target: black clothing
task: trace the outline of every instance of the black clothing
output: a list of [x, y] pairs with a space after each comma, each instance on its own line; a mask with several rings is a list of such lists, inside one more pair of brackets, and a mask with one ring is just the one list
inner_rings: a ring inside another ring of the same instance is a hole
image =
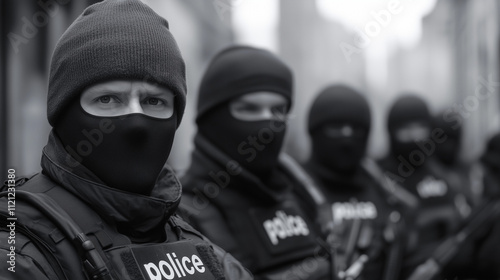
[[[413, 268], [426, 260], [437, 245], [443, 241], [455, 231], [462, 218], [460, 210], [457, 205], [457, 193], [446, 180], [445, 175], [439, 172], [434, 158], [429, 155], [433, 150], [429, 147], [435, 147], [436, 143], [432, 142], [434, 135], [430, 132], [432, 128], [431, 117], [426, 104], [423, 100], [415, 96], [405, 96], [398, 99], [392, 106], [387, 120], [390, 138], [390, 154], [379, 162], [388, 179], [400, 185], [418, 199], [419, 207], [405, 219], [412, 221], [406, 252], [404, 274], [409, 273]], [[411, 135], [415, 137], [426, 137], [424, 138], [403, 140], [398, 137], [399, 129], [415, 123], [420, 125], [424, 130], [419, 132], [428, 131], [428, 135]]]
[[400, 215], [388, 201], [388, 195], [382, 189], [374, 177], [365, 170], [361, 163], [365, 155], [371, 123], [370, 109], [367, 101], [360, 93], [346, 86], [340, 85], [334, 85], [324, 89], [315, 100], [309, 111], [308, 128], [312, 143], [312, 154], [305, 167], [315, 180], [326, 200], [325, 206], [321, 207], [319, 217], [324, 232], [329, 234], [331, 239], [339, 240], [340, 246], [337, 250], [337, 262], [342, 270], [346, 270], [358, 256], [364, 254], [370, 257], [362, 272], [362, 279], [386, 279], [388, 274], [397, 275], [400, 263], [389, 261], [389, 253], [395, 260], [394, 251], [400, 254], [401, 250], [393, 246], [396, 238], [387, 238], [385, 232], [390, 231], [394, 234], [400, 235], [393, 223], [389, 221], [389, 215], [394, 211], [393, 215]]
[[79, 102], [73, 102], [66, 110], [55, 128], [57, 134], [65, 145], [64, 147], [71, 155], [68, 159], [71, 167], [82, 164], [99, 178], [108, 186], [130, 192], [148, 195], [170, 153], [176, 129], [176, 120], [175, 113], [170, 119], [160, 119], [141, 114], [130, 114], [125, 116], [107, 117], [100, 117], [94, 116], [84, 111]]
[[[299, 184], [283, 165], [278, 164], [266, 181], [263, 181], [231, 159], [214, 145], [199, 134], [195, 137], [195, 149], [193, 153], [191, 166], [182, 180], [184, 188], [183, 198], [180, 205], [181, 215], [196, 228], [238, 259], [260, 279], [289, 279], [297, 268], [301, 273], [292, 275], [301, 279], [326, 279], [330, 277], [328, 258], [320, 247], [322, 242], [313, 222], [314, 217], [294, 191]], [[305, 268], [311, 260], [315, 266]]]
[[[357, 171], [348, 175], [340, 175], [318, 163], [310, 160], [305, 166], [306, 170], [312, 176], [324, 195], [329, 207], [319, 213], [323, 231], [334, 230], [342, 242], [339, 251], [340, 256], [345, 254], [347, 242], [355, 220], [361, 220], [361, 225], [358, 242], [353, 252], [347, 253], [356, 255], [367, 254], [370, 258], [362, 273], [362, 279], [381, 279], [386, 272], [387, 259], [393, 240], [387, 240], [384, 234], [389, 228], [390, 223], [389, 218], [390, 214], [399, 215], [398, 209], [401, 205], [388, 202], [388, 196], [375, 179], [362, 167], [358, 167]], [[392, 263], [389, 269], [397, 271], [400, 264]], [[350, 262], [342, 264], [349, 266]], [[400, 231], [395, 234], [402, 234]]]
[[449, 115], [445, 120], [445, 114], [444, 113], [438, 114], [433, 118], [433, 129], [439, 129], [443, 131], [446, 136], [446, 141], [437, 145], [436, 146], [436, 155], [439, 161], [445, 165], [452, 166], [456, 164], [458, 160], [462, 139], [462, 126], [458, 124], [446, 120], [451, 117]]
[[387, 127], [392, 137], [392, 132], [404, 125], [414, 122], [418, 122], [426, 126], [431, 126], [431, 117], [425, 101], [418, 97], [413, 95], [408, 94], [401, 97], [396, 100], [389, 111]]
[[283, 96], [288, 100], [290, 109], [292, 102], [292, 82], [293, 78], [290, 68], [271, 52], [261, 49], [244, 46], [234, 46], [225, 49], [218, 53], [211, 61], [202, 79], [199, 90], [197, 110], [197, 121], [201, 120], [203, 115], [221, 104], [225, 103], [248, 93], [263, 91], [277, 93]]
[[228, 105], [217, 107], [220, 109], [207, 112], [203, 118], [199, 120], [199, 132], [203, 135], [220, 150], [230, 158], [238, 162], [243, 167], [258, 177], [263, 178], [268, 176], [270, 172], [276, 166], [286, 132], [286, 125], [284, 121], [270, 120], [253, 121], [249, 122], [236, 119], [232, 116]]
[[103, 82], [118, 80], [141, 81], [165, 87], [172, 91], [175, 96], [175, 112], [178, 126], [181, 122], [185, 107], [187, 91], [186, 87], [185, 64], [178, 46], [169, 29], [169, 23], [146, 4], [136, 0], [106, 0], [89, 6], [73, 23], [60, 38], [54, 50], [50, 66], [50, 74], [48, 88], [47, 116], [51, 126], [55, 127], [66, 107], [79, 98], [81, 93], [88, 87]]
[[347, 123], [357, 126], [369, 131], [371, 126], [371, 120], [369, 104], [363, 96], [355, 90], [343, 85], [335, 85], [331, 86], [328, 86], [319, 93], [309, 111], [308, 124], [308, 130], [311, 133], [325, 124], [330, 123], [336, 123], [340, 124]]
[[[196, 240], [196, 244], [212, 245], [209, 241], [192, 229], [183, 221], [173, 216], [177, 208], [181, 195], [181, 187], [171, 168], [163, 169], [150, 195], [141, 195], [127, 192], [106, 186], [92, 173], [82, 165], [71, 167], [67, 161], [68, 156], [58, 138], [52, 133], [46, 146], [43, 151], [42, 162], [42, 174], [37, 175], [20, 188], [52, 197], [56, 200], [63, 193], [65, 197], [71, 197], [71, 201], [61, 201], [60, 206], [64, 209], [68, 209], [68, 214], [83, 211], [88, 215], [97, 217], [92, 227], [84, 224], [80, 225], [87, 234], [95, 236], [94, 243], [99, 244], [104, 249], [109, 249], [128, 244], [137, 248], [170, 243], [186, 239]], [[61, 279], [54, 275], [57, 268], [46, 254], [41, 253], [39, 246], [40, 239], [51, 248], [58, 248], [53, 250], [57, 263], [62, 267], [62, 271], [72, 279], [86, 279], [83, 273], [82, 264], [70, 242], [57, 244], [65, 238], [51, 230], [56, 227], [43, 215], [37, 211], [33, 212], [30, 207], [20, 201], [18, 211], [18, 226], [23, 225], [31, 229], [32, 234], [26, 235], [19, 232], [15, 235], [20, 242], [16, 244], [16, 273], [9, 274], [10, 279]], [[117, 279], [127, 279], [125, 273], [140, 273], [135, 267], [142, 268], [140, 263], [127, 263], [123, 258], [124, 266], [118, 267], [112, 266], [116, 263], [111, 254], [102, 254], [102, 258], [110, 264], [112, 275]], [[231, 278], [250, 277], [232, 257], [221, 250], [215, 250], [221, 263], [233, 264], [226, 268], [226, 277]], [[97, 236], [100, 229], [112, 234], [111, 239], [112, 248], [103, 244]], [[1, 254], [0, 259], [3, 263], [10, 249], [6, 242], [1, 242]], [[1, 240], [6, 240], [10, 232], [4, 228], [0, 233]], [[7, 208], [7, 199], [1, 199], [2, 211]], [[187, 235], [182, 236], [175, 225], [179, 226]], [[78, 223], [84, 222], [83, 220], [72, 218]], [[178, 243], [175, 248], [184, 247]], [[32, 233], [38, 237], [33, 240]]]
[[310, 134], [312, 142], [312, 160], [326, 167], [337, 173], [342, 174], [352, 173], [356, 171], [362, 158], [365, 156], [366, 148], [371, 124], [370, 115], [370, 109], [367, 101], [360, 93], [348, 87], [341, 85], [330, 86], [323, 90], [315, 100], [309, 111], [308, 124], [308, 130]]

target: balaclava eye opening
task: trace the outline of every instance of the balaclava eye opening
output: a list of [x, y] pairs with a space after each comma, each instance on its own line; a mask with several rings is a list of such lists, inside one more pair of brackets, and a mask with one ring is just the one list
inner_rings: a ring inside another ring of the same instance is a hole
[[[370, 109], [367, 101], [361, 94], [349, 87], [342, 85], [334, 85], [326, 88], [321, 92], [313, 103], [309, 112], [308, 127], [312, 142], [312, 159], [336, 173], [344, 175], [348, 175], [355, 172], [365, 154], [371, 122], [370, 118]], [[334, 125], [338, 127], [347, 125], [355, 129], [358, 132], [349, 137], [332, 137], [325, 132], [325, 125]]]

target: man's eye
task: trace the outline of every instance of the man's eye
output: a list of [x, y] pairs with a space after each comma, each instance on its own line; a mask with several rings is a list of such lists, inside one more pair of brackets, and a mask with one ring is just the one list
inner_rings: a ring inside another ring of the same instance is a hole
[[104, 95], [95, 99], [96, 101], [97, 102], [105, 104], [114, 103], [119, 103], [119, 99], [115, 96], [108, 95]]
[[252, 104], [243, 104], [239, 106], [239, 108], [241, 111], [252, 112], [257, 112], [259, 111], [259, 107]]
[[153, 98], [148, 98], [146, 101], [148, 105], [160, 105], [164, 103], [161, 99], [152, 97]]
[[109, 103], [111, 99], [110, 96], [103, 96], [98, 99], [101, 103]]

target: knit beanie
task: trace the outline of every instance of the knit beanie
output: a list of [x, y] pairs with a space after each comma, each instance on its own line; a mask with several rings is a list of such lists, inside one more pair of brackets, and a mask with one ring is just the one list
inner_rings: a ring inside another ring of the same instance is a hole
[[204, 75], [199, 89], [197, 122], [206, 113], [217, 106], [251, 92], [267, 91], [279, 94], [285, 97], [291, 106], [292, 98], [292, 89], [293, 79], [291, 71], [279, 58], [270, 52], [262, 49], [244, 46], [233, 46], [223, 50], [214, 57], [210, 63]]
[[331, 85], [322, 90], [314, 102], [310, 109], [308, 121], [308, 129], [311, 134], [317, 129], [326, 123], [336, 122], [337, 123], [349, 123], [358, 125], [368, 130], [370, 129], [371, 122], [370, 117], [370, 109], [367, 101], [360, 93], [349, 87], [344, 85]]
[[177, 116], [177, 127], [181, 121], [185, 106], [186, 91], [185, 70], [184, 62], [175, 40], [169, 30], [168, 22], [139, 0], [106, 0], [88, 7], [65, 32], [58, 42], [53, 54], [50, 69], [47, 110], [49, 123], [54, 127], [63, 110], [88, 87], [103, 82], [114, 80], [138, 80], [166, 87], [175, 94], [175, 105]]
[[418, 122], [430, 127], [431, 125], [431, 116], [427, 105], [424, 100], [417, 96], [408, 94], [405, 95], [396, 100], [392, 106], [389, 113], [388, 120], [388, 127], [389, 131], [393, 131], [404, 125], [414, 122]]

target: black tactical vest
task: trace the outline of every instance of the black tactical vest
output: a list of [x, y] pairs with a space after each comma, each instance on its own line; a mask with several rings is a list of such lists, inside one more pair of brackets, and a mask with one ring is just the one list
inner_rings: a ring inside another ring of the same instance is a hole
[[[112, 279], [135, 280], [154, 280], [177, 279], [187, 280], [210, 279], [224, 279], [223, 271], [209, 243], [205, 241], [201, 235], [182, 220], [176, 216], [170, 217], [165, 227], [167, 234], [167, 239], [162, 243], [133, 244], [128, 237], [122, 235], [100, 217], [95, 211], [82, 201], [52, 181], [44, 175], [38, 174], [21, 186], [17, 186], [16, 190], [26, 191], [58, 209], [63, 211], [62, 216], [74, 222], [92, 242], [110, 273]], [[85, 266], [89, 265], [82, 256], [82, 250], [75, 245], [74, 237], [67, 237], [64, 230], [54, 224], [44, 211], [24, 200], [21, 196], [17, 194], [16, 203], [17, 231], [27, 236], [43, 254], [60, 279], [82, 280], [90, 279]], [[0, 198], [0, 214], [3, 223], [8, 216], [6, 198]], [[0, 223], [0, 230], [5, 230], [5, 225]]]

